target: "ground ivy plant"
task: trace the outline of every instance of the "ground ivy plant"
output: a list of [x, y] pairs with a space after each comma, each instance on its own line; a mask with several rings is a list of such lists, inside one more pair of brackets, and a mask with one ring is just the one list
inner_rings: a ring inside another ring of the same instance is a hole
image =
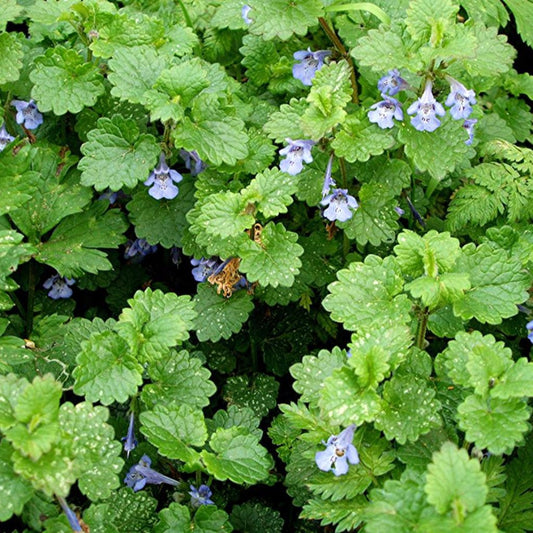
[[531, 426], [533, 316], [533, 114], [533, 79], [525, 59], [533, 43], [531, 0], [377, 0], [361, 3], [332, 0], [3, 0], [0, 19], [0, 529], [7, 531], [176, 532], [316, 532], [320, 531], [514, 533], [533, 531], [533, 440]]

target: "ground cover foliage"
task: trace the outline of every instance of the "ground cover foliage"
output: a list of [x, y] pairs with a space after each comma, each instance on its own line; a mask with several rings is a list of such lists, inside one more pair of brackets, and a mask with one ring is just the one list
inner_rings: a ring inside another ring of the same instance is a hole
[[533, 441], [531, 424], [533, 316], [533, 228], [532, 75], [520, 70], [520, 53], [533, 44], [533, 3], [528, 0], [377, 0], [372, 3], [316, 0], [3, 0], [0, 13], [0, 518], [2, 531], [250, 532], [315, 531], [520, 533], [533, 530]]

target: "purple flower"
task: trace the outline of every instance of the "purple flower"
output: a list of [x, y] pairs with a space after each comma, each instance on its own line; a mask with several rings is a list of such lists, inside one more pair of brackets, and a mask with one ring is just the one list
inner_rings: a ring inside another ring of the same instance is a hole
[[7, 131], [4, 124], [0, 129], [0, 152], [3, 151], [6, 146], [16, 138], [12, 136], [7, 132]]
[[528, 332], [528, 338], [532, 344], [533, 342], [533, 320], [526, 324], [526, 328]]
[[76, 515], [70, 508], [63, 497], [57, 496], [57, 499], [61, 507], [67, 518], [71, 528], [75, 532], [79, 532], [83, 531]]
[[432, 93], [432, 82], [428, 80], [424, 91], [421, 97], [408, 108], [407, 113], [410, 115], [417, 114], [411, 120], [412, 125], [419, 131], [426, 131], [431, 132], [440, 126], [440, 121], [435, 115], [443, 116], [445, 115], [445, 111], [442, 105], [435, 100]]
[[336, 184], [331, 175], [332, 173], [332, 168], [333, 154], [331, 154], [327, 164], [325, 176], [322, 191], [322, 196], [323, 198], [329, 194], [330, 189], [336, 187]]
[[197, 489], [192, 485], [190, 485], [191, 505], [194, 507], [198, 507], [202, 505], [212, 505], [215, 503], [209, 498], [212, 496], [212, 492], [208, 486], [203, 484]]
[[214, 258], [209, 258], [207, 259], [202, 257], [201, 259], [192, 258], [191, 263], [194, 267], [191, 272], [194, 279], [198, 282], [205, 282], [210, 275], [214, 273], [217, 268], [220, 259]]
[[185, 167], [189, 170], [192, 176], [195, 176], [202, 172], [206, 168], [206, 164], [202, 161], [196, 151], [189, 151], [181, 149], [179, 153], [181, 158], [184, 160]]
[[43, 123], [43, 115], [39, 111], [33, 99], [28, 102], [20, 100], [12, 100], [11, 103], [17, 110], [16, 119], [17, 124], [23, 124], [27, 130], [36, 129], [39, 125]]
[[279, 154], [287, 157], [280, 162], [280, 169], [285, 172], [291, 175], [297, 175], [303, 168], [303, 161], [310, 164], [313, 160], [311, 153], [311, 149], [315, 142], [311, 140], [293, 140], [289, 138], [286, 138], [287, 146], [279, 151]]
[[336, 477], [347, 473], [349, 468], [348, 463], [354, 465], [359, 463], [359, 458], [357, 450], [352, 443], [354, 433], [356, 427], [354, 423], [347, 427], [347, 428], [337, 435], [331, 435], [326, 444], [326, 450], [315, 453], [315, 462], [319, 469], [325, 471], [333, 471]]
[[49, 289], [48, 296], [53, 299], [67, 299], [71, 297], [73, 292], [70, 286], [74, 284], [76, 280], [68, 278], [59, 276], [59, 274], [55, 274], [46, 280], [43, 284], [43, 288]]
[[376, 123], [381, 129], [391, 128], [394, 126], [393, 117], [397, 120], [403, 120], [403, 113], [400, 102], [391, 96], [386, 96], [383, 92], [382, 94], [383, 100], [372, 105], [368, 114], [369, 122]]
[[466, 89], [466, 87], [452, 77], [447, 77], [450, 84], [450, 93], [445, 102], [446, 106], [450, 107], [450, 113], [454, 119], [467, 119], [470, 115], [472, 111], [471, 105], [476, 104], [475, 91]]
[[390, 97], [396, 94], [400, 91], [405, 89], [410, 85], [401, 77], [398, 69], [388, 70], [388, 74], [379, 79], [377, 86], [382, 96], [387, 93]]
[[394, 209], [399, 216], [401, 216], [405, 214], [405, 212], [401, 207], [397, 206], [395, 206]]
[[469, 136], [469, 137], [465, 142], [465, 144], [470, 145], [472, 144], [474, 136], [474, 127], [477, 122], [478, 122], [477, 119], [468, 119], [466, 120], [465, 120], [462, 127], [466, 130]]
[[125, 247], [124, 258], [127, 259], [133, 259], [142, 260], [145, 256], [157, 252], [157, 245], [150, 245], [145, 239], [141, 238], [134, 241], [129, 240]]
[[248, 17], [249, 12], [251, 11], [251, 7], [247, 5], [245, 5], [242, 7], [241, 14], [242, 18], [246, 24], [250, 24], [254, 21]]
[[319, 203], [324, 206], [329, 206], [323, 211], [323, 216], [331, 221], [339, 220], [337, 221], [342, 222], [349, 220], [353, 215], [352, 209], [355, 209], [359, 206], [354, 196], [348, 195], [348, 189], [335, 189]]
[[137, 440], [134, 434], [134, 413], [131, 411], [130, 416], [129, 426], [128, 428], [127, 435], [121, 439], [124, 443], [124, 449], [127, 453], [127, 457], [129, 457], [129, 453], [137, 446]]
[[174, 170], [171, 170], [166, 163], [164, 154], [160, 154], [159, 164], [153, 171], [144, 183], [147, 186], [151, 186], [148, 192], [154, 199], [159, 200], [164, 198], [170, 200], [174, 198], [178, 195], [179, 191], [178, 187], [174, 183], [180, 182], [183, 178], [181, 174]]
[[168, 484], [174, 486], [178, 486], [178, 481], [164, 475], [150, 468], [151, 460], [147, 455], [143, 455], [139, 463], [131, 467], [131, 468], [124, 480], [125, 484], [136, 492], [144, 488], [146, 484]]
[[170, 257], [173, 264], [177, 266], [181, 263], [181, 254], [180, 249], [175, 246], [172, 246], [170, 250]]
[[294, 58], [300, 62], [293, 65], [292, 71], [293, 73], [293, 77], [300, 80], [304, 85], [308, 86], [312, 85], [312, 81], [315, 75], [316, 71], [320, 69], [324, 64], [324, 59], [332, 53], [326, 50], [321, 50], [314, 52], [312, 52], [309, 47], [308, 50], [297, 51], [293, 55]]

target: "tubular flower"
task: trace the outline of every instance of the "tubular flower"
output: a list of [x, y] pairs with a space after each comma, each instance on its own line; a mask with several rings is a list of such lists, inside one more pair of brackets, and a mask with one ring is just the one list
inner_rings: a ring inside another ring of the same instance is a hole
[[302, 171], [303, 167], [303, 162], [310, 163], [313, 161], [311, 153], [311, 149], [315, 142], [311, 140], [293, 140], [289, 138], [286, 138], [287, 146], [279, 151], [279, 154], [287, 157], [280, 162], [280, 169], [285, 172], [291, 175], [296, 175]]
[[48, 296], [53, 299], [67, 299], [72, 296], [73, 292], [70, 286], [74, 284], [76, 280], [68, 278], [59, 276], [59, 274], [55, 274], [46, 280], [43, 285], [43, 288], [49, 289]]
[[61, 507], [67, 518], [71, 528], [75, 532], [79, 532], [83, 531], [81, 526], [76, 515], [70, 508], [66, 502], [64, 498], [57, 496], [57, 499]]
[[129, 453], [137, 446], [137, 440], [134, 434], [134, 413], [131, 411], [130, 416], [129, 426], [128, 428], [127, 435], [121, 439], [124, 443], [124, 449], [127, 453], [127, 457], [129, 457]]
[[356, 428], [355, 424], [351, 424], [339, 434], [330, 436], [326, 443], [326, 450], [315, 453], [315, 462], [319, 469], [325, 471], [333, 471], [336, 477], [347, 473], [349, 468], [348, 463], [354, 465], [359, 463], [359, 458], [357, 450], [352, 443], [354, 433]]
[[143, 455], [138, 464], [132, 466], [125, 479], [124, 480], [125, 484], [136, 492], [144, 488], [146, 484], [168, 484], [174, 486], [178, 486], [178, 481], [164, 475], [150, 468], [151, 460], [147, 455]]
[[124, 257], [126, 259], [134, 259], [138, 261], [142, 260], [144, 257], [157, 251], [157, 245], [150, 245], [145, 239], [141, 238], [134, 241], [128, 241], [125, 248]]
[[332, 53], [326, 50], [321, 50], [314, 52], [312, 52], [309, 47], [308, 50], [303, 50], [295, 52], [293, 56], [299, 63], [294, 64], [292, 69], [293, 77], [300, 80], [304, 85], [308, 86], [312, 85], [312, 81], [315, 75], [316, 71], [320, 69], [324, 64], [324, 59]]
[[160, 154], [159, 164], [152, 172], [148, 178], [143, 184], [147, 186], [151, 186], [148, 192], [154, 199], [159, 200], [164, 198], [169, 200], [174, 198], [178, 195], [179, 191], [178, 187], [174, 183], [180, 182], [183, 178], [181, 174], [174, 170], [171, 170], [166, 163], [164, 154]]
[[241, 10], [241, 14], [242, 18], [246, 24], [250, 24], [254, 21], [248, 17], [249, 12], [250, 14], [251, 8], [251, 7], [247, 5], [244, 5]]
[[432, 85], [431, 81], [427, 81], [425, 89], [421, 97], [408, 108], [407, 113], [410, 115], [416, 114], [411, 120], [412, 125], [419, 131], [426, 131], [431, 132], [440, 126], [440, 121], [437, 116], [445, 116], [445, 111], [442, 105], [434, 99], [432, 92]]
[[472, 111], [472, 105], [476, 104], [475, 91], [466, 89], [466, 87], [452, 77], [447, 77], [450, 84], [450, 93], [445, 102], [446, 106], [450, 107], [450, 113], [454, 119], [467, 119], [470, 115]]
[[189, 170], [192, 176], [195, 176], [201, 173], [206, 168], [206, 164], [202, 161], [196, 151], [189, 151], [181, 149], [179, 153], [181, 158], [184, 160], [185, 167]]
[[210, 275], [214, 273], [217, 268], [220, 262], [220, 260], [216, 258], [206, 258], [199, 259], [191, 258], [191, 265], [195, 267], [191, 271], [194, 279], [198, 282], [205, 282]]
[[397, 120], [403, 120], [403, 112], [401, 108], [401, 103], [393, 97], [382, 94], [383, 100], [372, 105], [368, 114], [370, 122], [375, 123], [382, 129], [392, 128], [394, 126], [393, 117]]
[[469, 137], [465, 142], [465, 144], [470, 145], [472, 144], [474, 136], [474, 127], [477, 122], [477, 119], [468, 119], [463, 122], [463, 127], [467, 132], [469, 136]]
[[16, 119], [17, 124], [23, 124], [27, 130], [36, 129], [39, 125], [43, 123], [43, 115], [39, 111], [33, 99], [28, 102], [20, 100], [12, 100], [11, 103], [17, 110]]
[[336, 183], [332, 178], [332, 168], [333, 154], [331, 154], [327, 164], [325, 176], [323, 185], [322, 190], [322, 198], [326, 197], [329, 193], [330, 189], [336, 187]]
[[329, 206], [323, 211], [323, 216], [331, 221], [339, 220], [337, 221], [342, 222], [349, 220], [353, 215], [352, 209], [355, 209], [359, 206], [354, 196], [348, 195], [348, 189], [335, 189], [319, 203], [324, 206]]
[[377, 86], [382, 96], [387, 93], [390, 97], [396, 94], [400, 91], [405, 89], [409, 86], [407, 82], [401, 77], [398, 69], [388, 70], [388, 74], [379, 79]]
[[532, 344], [533, 342], [533, 320], [526, 324], [526, 328], [528, 332], [528, 338]]
[[194, 507], [198, 507], [202, 505], [214, 505], [214, 502], [209, 498], [212, 496], [212, 492], [207, 485], [202, 484], [197, 490], [193, 485], [190, 485], [191, 505]]
[[16, 138], [12, 136], [7, 132], [7, 131], [4, 124], [0, 129], [0, 152], [3, 151], [6, 146]]

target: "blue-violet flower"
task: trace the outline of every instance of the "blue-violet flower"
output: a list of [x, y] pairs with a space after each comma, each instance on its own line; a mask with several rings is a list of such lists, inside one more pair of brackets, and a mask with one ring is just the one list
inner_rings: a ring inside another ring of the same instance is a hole
[[81, 532], [83, 531], [81, 526], [76, 515], [70, 508], [63, 497], [57, 496], [57, 499], [61, 507], [67, 518], [71, 528], [75, 532]]
[[0, 129], [0, 152], [3, 151], [6, 146], [16, 138], [12, 136], [7, 132], [7, 131], [4, 124]]
[[376, 123], [382, 129], [392, 128], [394, 126], [393, 117], [397, 120], [403, 120], [403, 113], [400, 102], [391, 96], [386, 96], [383, 92], [382, 94], [383, 100], [372, 105], [368, 113], [369, 122]]
[[202, 161], [196, 151], [189, 151], [181, 149], [179, 153], [181, 158], [184, 160], [185, 167], [189, 170], [192, 176], [195, 176], [201, 173], [206, 168], [206, 164]]
[[124, 480], [125, 484], [136, 492], [144, 488], [146, 484], [168, 484], [174, 486], [178, 486], [178, 481], [164, 475], [150, 468], [151, 460], [147, 455], [143, 455], [139, 463], [131, 467], [131, 468]]
[[440, 121], [436, 115], [443, 116], [445, 115], [445, 110], [441, 104], [434, 99], [432, 92], [432, 82], [428, 80], [426, 84], [425, 89], [421, 97], [408, 108], [407, 113], [410, 115], [416, 114], [411, 120], [412, 125], [419, 131], [426, 131], [431, 132], [440, 126]]
[[129, 453], [137, 446], [137, 440], [134, 434], [134, 414], [132, 411], [130, 414], [130, 419], [128, 428], [127, 435], [121, 439], [124, 443], [124, 449], [127, 453], [127, 457], [129, 457]]
[[219, 262], [218, 258], [206, 258], [199, 259], [191, 258], [191, 265], [195, 267], [191, 271], [194, 279], [198, 282], [205, 282], [210, 275], [214, 273], [216, 269]]
[[352, 209], [357, 209], [358, 204], [355, 198], [348, 194], [348, 189], [335, 189], [319, 203], [324, 206], [329, 206], [323, 211], [323, 216], [329, 220], [343, 222], [349, 220], [353, 215]]
[[533, 342], [533, 320], [526, 324], [526, 328], [528, 332], [528, 338], [532, 344]]
[[142, 260], [144, 257], [157, 251], [157, 245], [151, 245], [143, 238], [139, 238], [134, 241], [129, 240], [125, 247], [124, 258], [127, 259], [133, 259]]
[[385, 94], [392, 96], [396, 94], [400, 91], [405, 89], [410, 85], [401, 77], [398, 69], [394, 69], [388, 71], [387, 75], [383, 76], [378, 82], [377, 86], [380, 93]]
[[287, 157], [280, 162], [280, 169], [285, 172], [291, 175], [297, 175], [303, 168], [303, 162], [310, 163], [314, 160], [311, 154], [311, 149], [315, 142], [311, 140], [293, 140], [289, 138], [286, 138], [287, 146], [279, 151], [279, 154]]
[[462, 127], [466, 130], [469, 136], [469, 137], [465, 142], [465, 144], [470, 145], [472, 144], [474, 136], [474, 127], [477, 122], [478, 122], [477, 119], [468, 119], [466, 120], [465, 120]]
[[241, 14], [242, 18], [246, 24], [250, 24], [254, 21], [248, 17], [249, 12], [250, 14], [251, 8], [251, 7], [247, 5], [245, 5], [242, 7]]
[[352, 443], [354, 433], [356, 428], [355, 424], [351, 424], [339, 434], [330, 436], [326, 444], [326, 450], [315, 453], [315, 462], [319, 469], [325, 471], [333, 471], [336, 477], [347, 473], [349, 468], [348, 463], [354, 465], [359, 463], [359, 458], [357, 450]]
[[336, 184], [332, 177], [332, 168], [333, 154], [331, 154], [327, 164], [325, 176], [323, 185], [322, 190], [322, 199], [329, 194], [331, 187], [335, 188]]
[[74, 284], [76, 280], [68, 278], [59, 276], [59, 274], [55, 274], [46, 280], [43, 284], [43, 288], [49, 289], [48, 296], [53, 299], [67, 299], [72, 296], [73, 292], [70, 286]]
[[20, 100], [12, 100], [11, 103], [17, 110], [16, 119], [17, 124], [23, 124], [28, 130], [35, 129], [41, 124], [43, 123], [43, 115], [39, 111], [33, 99], [28, 102]]
[[152, 172], [148, 178], [143, 184], [147, 186], [151, 186], [148, 192], [154, 199], [159, 200], [164, 198], [169, 200], [174, 198], [178, 195], [179, 191], [178, 187], [174, 184], [182, 181], [183, 177], [179, 172], [170, 169], [166, 163], [164, 154], [160, 154], [159, 164]]
[[192, 484], [190, 487], [191, 491], [189, 493], [191, 496], [191, 503], [193, 507], [198, 507], [202, 505], [212, 505], [215, 503], [209, 498], [212, 496], [212, 492], [207, 485], [202, 484], [197, 490]]
[[450, 93], [445, 102], [446, 106], [450, 107], [450, 113], [454, 119], [467, 119], [470, 115], [472, 111], [472, 105], [476, 104], [475, 91], [466, 89], [466, 87], [452, 77], [447, 77], [450, 84]]
[[295, 52], [292, 56], [301, 63], [295, 63], [292, 69], [293, 77], [300, 80], [304, 85], [308, 86], [312, 85], [312, 81], [315, 75], [316, 71], [320, 69], [324, 64], [324, 59], [332, 53], [327, 50], [321, 50], [314, 52], [309, 49]]

